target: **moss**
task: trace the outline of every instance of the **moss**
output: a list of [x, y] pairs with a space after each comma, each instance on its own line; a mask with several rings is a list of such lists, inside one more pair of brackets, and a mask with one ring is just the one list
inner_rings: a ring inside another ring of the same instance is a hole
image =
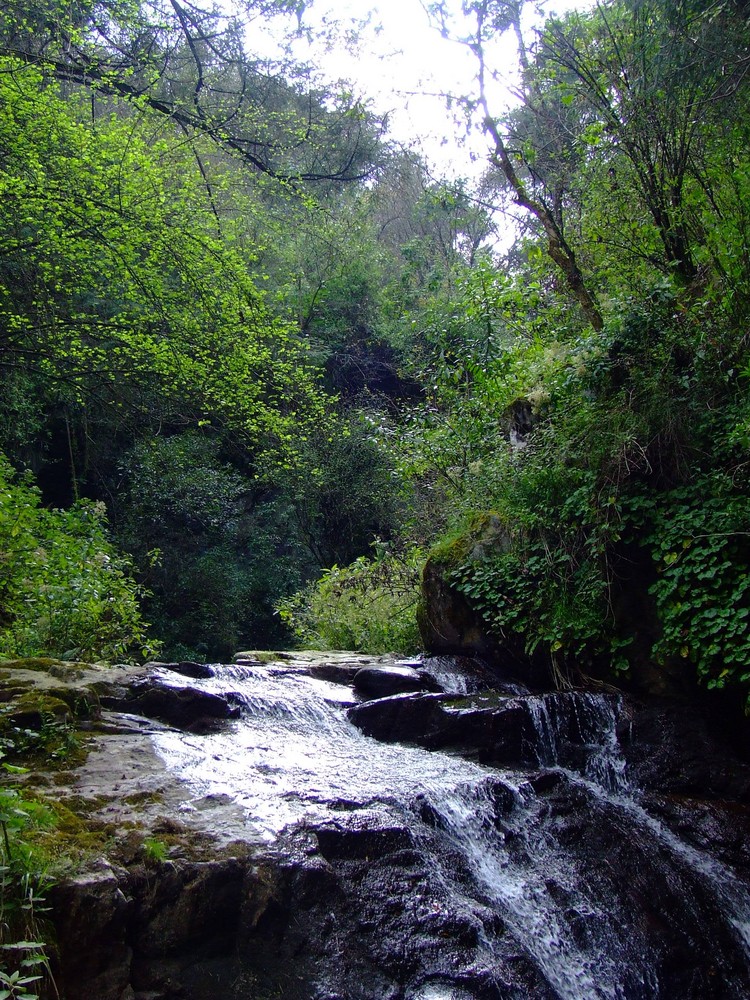
[[86, 664], [70, 663], [47, 657], [30, 657], [4, 660], [2, 664], [3, 669], [20, 670], [26, 670], [49, 673], [55, 676], [74, 677], [80, 675], [81, 670]]
[[33, 690], [25, 692], [15, 699], [12, 709], [9, 713], [9, 718], [19, 722], [21, 718], [29, 724], [31, 720], [39, 719], [39, 728], [43, 722], [45, 716], [52, 716], [57, 720], [64, 720], [70, 718], [72, 714], [66, 701], [50, 693]]
[[144, 803], [157, 803], [163, 801], [163, 794], [157, 791], [138, 791], [123, 797], [122, 802], [129, 805], [136, 805]]
[[28, 658], [5, 659], [2, 663], [3, 669], [19, 669], [49, 672], [50, 667], [64, 664], [60, 661], [53, 658], [39, 657], [31, 657]]
[[45, 879], [53, 878], [80, 867], [82, 863], [106, 852], [112, 839], [112, 831], [104, 824], [88, 820], [79, 816], [63, 801], [51, 797], [42, 790], [26, 786], [23, 792], [23, 807], [30, 823], [23, 832], [22, 837], [30, 870], [43, 871]]
[[433, 547], [429, 555], [430, 561], [451, 568], [458, 568], [479, 550], [479, 554], [483, 554], [484, 548], [498, 541], [507, 531], [505, 521], [495, 510], [472, 514], [459, 531], [446, 536]]
[[249, 650], [236, 654], [235, 659], [246, 660], [252, 660], [258, 663], [275, 663], [290, 659], [289, 653], [276, 651], [264, 650]]
[[0, 700], [8, 702], [17, 699], [25, 693], [33, 689], [34, 685], [31, 681], [20, 681], [14, 678], [0, 680]]
[[88, 688], [84, 689], [67, 687], [56, 687], [46, 690], [49, 695], [62, 701], [68, 706], [73, 716], [77, 719], [85, 719], [98, 718], [100, 714], [100, 704], [99, 697], [96, 691]]
[[508, 696], [495, 691], [489, 691], [484, 693], [458, 697], [449, 699], [444, 702], [446, 708], [458, 711], [461, 710], [478, 710], [498, 708], [508, 701]]

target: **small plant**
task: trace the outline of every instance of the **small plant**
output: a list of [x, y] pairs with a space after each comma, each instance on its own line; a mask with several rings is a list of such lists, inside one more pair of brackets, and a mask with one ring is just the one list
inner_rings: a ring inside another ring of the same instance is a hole
[[[0, 790], [0, 827], [2, 834], [0, 841], [0, 990], [0, 1000], [38, 1000], [38, 987], [49, 974], [49, 965], [41, 932], [40, 917], [43, 912], [45, 880], [36, 855], [25, 839], [25, 835], [35, 826], [48, 825], [52, 819], [50, 811], [38, 802], [23, 798], [16, 789], [4, 788]], [[11, 773], [21, 773], [24, 769], [4, 763], [2, 768]]]
[[146, 837], [143, 843], [143, 848], [146, 858], [151, 861], [158, 862], [162, 862], [167, 858], [168, 852], [168, 847], [164, 842], [157, 838], [153, 837]]
[[18, 963], [22, 967], [10, 973], [0, 969], [0, 1000], [38, 1000], [37, 988], [31, 984], [40, 983], [45, 977], [40, 974], [28, 974], [34, 967], [47, 967], [47, 959], [44, 953], [44, 943], [23, 941], [1, 946], [3, 950], [25, 955]]

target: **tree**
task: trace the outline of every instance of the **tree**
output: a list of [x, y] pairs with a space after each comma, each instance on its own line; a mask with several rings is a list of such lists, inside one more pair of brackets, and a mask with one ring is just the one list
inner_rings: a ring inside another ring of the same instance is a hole
[[688, 186], [696, 176], [696, 151], [706, 139], [706, 125], [714, 116], [714, 107], [726, 103], [747, 70], [747, 56], [737, 45], [737, 34], [729, 28], [736, 23], [721, 3], [710, 6], [654, 0], [643, 0], [636, 4], [600, 4], [592, 15], [572, 15], [563, 22], [551, 21], [541, 38], [537, 67], [549, 77], [557, 70], [567, 75], [568, 101], [580, 98], [589, 114], [588, 131], [596, 128], [600, 143], [598, 158], [607, 157], [614, 179], [624, 161], [631, 172], [639, 198], [658, 232], [666, 266], [686, 283], [696, 276], [694, 243], [701, 237], [691, 225]]
[[[600, 266], [610, 245], [615, 255], [624, 251], [688, 285], [705, 265], [719, 263], [710, 235], [728, 206], [722, 202], [720, 177], [732, 177], [739, 152], [738, 133], [744, 134], [747, 68], [747, 24], [733, 3], [718, 1], [710, 5], [662, 0], [600, 3], [591, 11], [550, 20], [529, 44], [521, 26], [522, 3], [481, 0], [465, 7], [475, 27], [463, 37], [477, 58], [477, 93], [464, 100], [477, 109], [492, 144], [491, 161], [516, 202], [533, 216], [546, 240], [546, 248], [595, 330], [602, 327], [602, 314], [596, 298]], [[520, 107], [502, 117], [493, 112], [488, 99], [488, 82], [494, 75], [491, 52], [497, 35], [513, 31], [517, 39]], [[445, 5], [434, 7], [449, 31]], [[736, 135], [728, 135], [727, 123], [731, 122]]]
[[[313, 376], [289, 330], [269, 314], [248, 273], [248, 259], [219, 236], [200, 175], [178, 140], [154, 140], [142, 122], [111, 118], [90, 123], [81, 115], [81, 94], [64, 100], [43, 85], [37, 70], [6, 62], [0, 75], [1, 236], [0, 241], [0, 374], [15, 385], [23, 378], [26, 398], [35, 387], [38, 409], [63, 411], [73, 482], [82, 477], [95, 420], [116, 428], [126, 413], [141, 413], [140, 420], [185, 425], [204, 419], [233, 427], [249, 447], [291, 446], [306, 413], [319, 423], [324, 406]], [[80, 430], [80, 448], [76, 448], [75, 426]]]
[[[135, 108], [163, 117], [191, 135], [208, 136], [217, 148], [223, 149], [255, 171], [288, 182], [350, 180], [366, 176], [373, 151], [374, 120], [349, 93], [325, 94], [305, 86], [303, 73], [298, 71], [293, 82], [245, 52], [246, 25], [241, 16], [177, 0], [95, 0], [73, 7], [58, 0], [4, 0], [0, 5], [0, 55], [34, 66], [47, 77], [100, 95], [117, 97]], [[301, 13], [304, 4], [282, 0], [246, 0], [239, 13], [252, 20], [281, 13]]]
[[[471, 98], [464, 98], [464, 102], [479, 109], [483, 127], [492, 143], [490, 162], [503, 176], [511, 191], [515, 203], [532, 214], [540, 225], [545, 235], [547, 253], [562, 272], [569, 287], [594, 329], [602, 329], [603, 321], [599, 307], [579, 265], [575, 249], [567, 236], [560, 216], [544, 197], [535, 196], [525, 180], [518, 159], [500, 120], [491, 111], [488, 94], [488, 78], [492, 73], [487, 61], [487, 45], [496, 36], [513, 29], [519, 42], [519, 57], [522, 68], [528, 67], [528, 58], [521, 28], [521, 16], [524, 0], [479, 0], [465, 5], [464, 11], [473, 21], [473, 27], [462, 39], [477, 58], [477, 93]], [[431, 5], [431, 10], [441, 20], [443, 33], [449, 33], [447, 5], [441, 3]]]

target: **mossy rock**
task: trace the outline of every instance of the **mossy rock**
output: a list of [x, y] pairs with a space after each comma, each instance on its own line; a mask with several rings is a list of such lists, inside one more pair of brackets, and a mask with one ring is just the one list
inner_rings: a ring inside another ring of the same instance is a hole
[[429, 653], [440, 655], [479, 655], [500, 668], [501, 676], [522, 678], [528, 674], [528, 659], [524, 652], [523, 637], [515, 634], [498, 634], [484, 615], [454, 584], [452, 574], [456, 570], [503, 556], [512, 550], [514, 542], [513, 532], [507, 520], [497, 512], [491, 510], [475, 514], [460, 533], [445, 539], [432, 550], [423, 570], [418, 622], [424, 646]]
[[61, 680], [72, 680], [80, 678], [86, 668], [90, 667], [89, 663], [74, 661], [64, 661], [49, 657], [30, 657], [26, 658], [6, 659], [1, 662], [2, 670], [20, 670], [40, 672], [46, 673]]
[[0, 725], [11, 725], [38, 731], [42, 729], [44, 724], [51, 719], [57, 724], [66, 724], [72, 720], [73, 714], [67, 702], [61, 698], [49, 693], [30, 690], [23, 693], [13, 701], [11, 706]]
[[261, 664], [277, 663], [293, 659], [293, 654], [286, 651], [262, 650], [245, 650], [235, 654], [234, 658], [235, 662], [244, 660], [247, 661], [254, 661]]
[[[107, 853], [112, 846], [114, 830], [108, 825], [80, 814], [83, 810], [78, 801], [65, 802], [49, 798], [42, 794], [36, 800], [49, 812], [51, 820], [26, 834], [26, 839], [32, 848], [57, 874], [80, 866], [82, 862]], [[97, 802], [86, 802], [85, 806], [90, 810], [96, 808]], [[72, 806], [79, 810], [75, 812]]]
[[75, 719], [99, 719], [101, 712], [100, 700], [97, 692], [92, 688], [55, 687], [47, 689], [46, 694], [63, 702], [68, 706], [72, 715]]
[[11, 676], [0, 678], [0, 701], [8, 702], [16, 700], [25, 694], [34, 690], [34, 684], [30, 681], [25, 681]]
[[429, 555], [428, 562], [452, 569], [456, 569], [468, 562], [484, 558], [498, 552], [507, 552], [511, 545], [510, 529], [506, 520], [497, 511], [488, 511], [473, 515], [460, 532], [447, 537], [435, 545]]

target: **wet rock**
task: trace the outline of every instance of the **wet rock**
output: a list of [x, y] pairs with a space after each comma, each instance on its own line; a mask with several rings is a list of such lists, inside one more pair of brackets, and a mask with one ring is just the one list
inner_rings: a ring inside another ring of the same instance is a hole
[[[323, 996], [359, 1000], [465, 996], [487, 1000], [552, 1000], [552, 995], [528, 963], [522, 961], [491, 908], [456, 894], [434, 874], [434, 866], [413, 831], [373, 814], [350, 819], [346, 824], [316, 826], [313, 832], [322, 854], [310, 856], [290, 845], [299, 834], [292, 834], [282, 857], [284, 906], [289, 913], [304, 913], [304, 921], [290, 921], [277, 912], [274, 936], [277, 959], [282, 967], [307, 971], [309, 992], [296, 992], [291, 974], [280, 995], [318, 1000]], [[251, 944], [256, 952], [271, 930], [263, 919]]]
[[413, 846], [413, 840], [406, 829], [401, 827], [385, 826], [368, 827], [329, 825], [313, 829], [321, 855], [329, 861], [334, 859], [345, 860], [377, 858], [387, 854], [405, 850]]
[[178, 728], [205, 733], [222, 721], [239, 717], [240, 709], [231, 704], [224, 698], [212, 693], [189, 687], [173, 687], [154, 677], [147, 677], [135, 681], [122, 691], [115, 694], [109, 693], [101, 696], [102, 707], [138, 714], [165, 722]]
[[503, 703], [496, 699], [494, 704], [486, 707], [480, 703], [444, 695], [402, 695], [354, 706], [349, 711], [349, 718], [368, 735], [389, 742], [403, 741], [434, 749], [453, 747], [470, 753], [482, 762], [511, 764], [538, 762], [534, 739], [535, 729], [533, 720], [526, 706], [514, 700], [508, 700]]
[[56, 979], [61, 996], [69, 1000], [120, 1000], [123, 996], [157, 997], [161, 1000], [214, 1000], [218, 995], [238, 999], [252, 994], [237, 989], [246, 974], [239, 954], [245, 926], [255, 924], [269, 902], [268, 873], [242, 860], [232, 858], [206, 863], [181, 862], [161, 865], [154, 869], [104, 870], [59, 884], [51, 893], [52, 917], [58, 930]]
[[[580, 996], [615, 995], [637, 1000], [746, 1000], [748, 960], [738, 933], [750, 879], [750, 832], [744, 767], [689, 714], [677, 721], [674, 707], [620, 703], [619, 697], [572, 692], [509, 698], [490, 691], [458, 696], [410, 692], [363, 703], [350, 716], [382, 738], [451, 750], [446, 755], [374, 746], [343, 724], [305, 674], [319, 661], [288, 660], [290, 678], [275, 676], [266, 702], [260, 689], [266, 671], [254, 671], [247, 732], [263, 755], [263, 767], [283, 789], [283, 731], [318, 741], [334, 770], [353, 758], [359, 767], [327, 785], [322, 770], [301, 787], [315, 766], [307, 756], [284, 800], [311, 807], [269, 845], [251, 834], [247, 813], [231, 796], [189, 789], [171, 779], [150, 740], [155, 732], [171, 747], [189, 747], [189, 767], [220, 760], [216, 737], [186, 740], [155, 722], [103, 712], [110, 735], [94, 732], [88, 758], [68, 778], [75, 801], [86, 800], [109, 840], [110, 862], [59, 886], [49, 895], [60, 948], [55, 964], [63, 1000], [262, 1000], [559, 1000], [581, 985]], [[620, 785], [613, 794], [596, 784], [603, 772], [587, 770], [600, 754], [619, 758], [618, 736], [633, 780], [643, 780], [646, 792], [630, 798]], [[122, 675], [111, 698], [131, 712], [137, 699], [164, 693], [165, 681]], [[160, 837], [170, 859], [157, 863], [143, 850], [145, 836]], [[412, 783], [401, 762], [409, 756], [414, 771], [428, 758], [424, 781]], [[459, 755], [513, 768], [509, 774], [461, 761]], [[169, 688], [191, 702], [200, 684]], [[369, 770], [384, 769], [386, 782], [358, 780]], [[246, 796], [253, 773], [249, 766], [240, 791]], [[194, 712], [158, 706], [187, 720]], [[690, 754], [691, 730], [700, 752]], [[54, 795], [64, 790], [56, 774]]]
[[699, 850], [715, 856], [736, 871], [750, 883], [750, 804], [723, 800], [709, 800], [675, 794], [663, 795], [652, 792], [645, 795], [643, 801], [651, 814], [658, 817], [666, 826], [687, 843]]
[[706, 714], [698, 705], [659, 700], [644, 703], [631, 700], [618, 726], [618, 736], [631, 779], [638, 787], [706, 799], [723, 799], [750, 803], [750, 764], [740, 758], [718, 733], [711, 731]]
[[157, 668], [170, 671], [195, 679], [206, 679], [214, 676], [214, 671], [208, 664], [191, 661], [170, 662], [150, 661], [143, 666], [151, 670]]
[[496, 670], [485, 660], [480, 657], [442, 655], [425, 657], [421, 665], [421, 671], [430, 677], [436, 689], [450, 694], [465, 695], [491, 690], [498, 690], [509, 696], [529, 693], [528, 689], [522, 684], [499, 678]]
[[599, 696], [595, 700], [573, 692], [521, 698], [506, 698], [494, 691], [461, 698], [442, 694], [404, 694], [350, 707], [348, 714], [352, 722], [368, 735], [387, 742], [409, 742], [430, 749], [454, 748], [484, 763], [504, 766], [552, 764], [583, 766], [601, 718], [589, 716], [594, 703], [613, 709], [617, 697]]
[[489, 635], [487, 625], [479, 613], [472, 608], [467, 600], [447, 579], [447, 566], [442, 562], [430, 557], [424, 566], [422, 580], [422, 603], [418, 616], [418, 623], [425, 648], [432, 653], [442, 655], [478, 655], [493, 658], [498, 654], [498, 641]]
[[352, 685], [354, 678], [363, 668], [361, 662], [356, 661], [354, 662], [345, 662], [323, 663], [311, 665], [307, 672], [314, 677], [334, 683]]
[[59, 988], [66, 994], [78, 996], [82, 1000], [119, 1000], [130, 984], [130, 967], [132, 952], [128, 938], [128, 925], [132, 905], [121, 886], [122, 872], [118, 873], [103, 861], [95, 871], [80, 875], [54, 887], [49, 894], [52, 918], [56, 926], [57, 978]]
[[355, 673], [352, 679], [352, 683], [356, 691], [365, 696], [373, 698], [381, 698], [400, 693], [435, 689], [435, 685], [429, 676], [422, 675], [413, 667], [397, 665], [370, 665], [362, 668]]

